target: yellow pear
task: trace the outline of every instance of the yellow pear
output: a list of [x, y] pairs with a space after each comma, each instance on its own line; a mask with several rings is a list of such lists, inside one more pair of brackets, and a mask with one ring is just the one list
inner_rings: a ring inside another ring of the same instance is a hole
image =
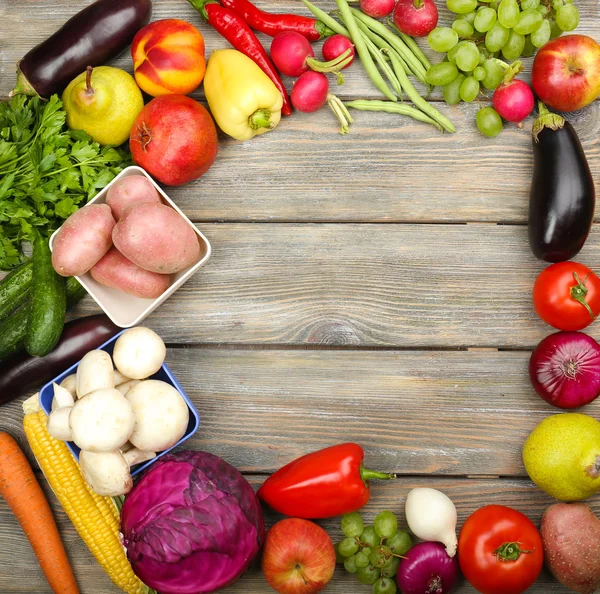
[[67, 86], [62, 97], [64, 108], [67, 114], [66, 122], [70, 129], [83, 130], [101, 145], [119, 145], [128, 140], [134, 121], [144, 106], [142, 94], [133, 77], [123, 70], [107, 66], [101, 66], [96, 68], [88, 67], [86, 71], [78, 76]]
[[545, 419], [530, 434], [523, 447], [523, 459], [527, 472], [535, 484], [550, 495], [562, 501], [574, 501], [586, 499], [600, 490], [600, 422], [588, 415], [577, 413], [565, 413], [555, 415]]

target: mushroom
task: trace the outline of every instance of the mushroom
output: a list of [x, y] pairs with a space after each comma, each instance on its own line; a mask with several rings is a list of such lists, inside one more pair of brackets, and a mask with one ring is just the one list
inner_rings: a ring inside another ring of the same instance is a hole
[[53, 404], [53, 408], [47, 420], [47, 428], [49, 433], [57, 439], [65, 441], [70, 441], [72, 437], [69, 421], [70, 414], [75, 401], [70, 391], [59, 385], [53, 382], [54, 393]]
[[[71, 374], [64, 379], [60, 384], [60, 387], [64, 388], [70, 392], [74, 399], [76, 398], [76, 374]], [[55, 397], [53, 398], [51, 408], [52, 411], [58, 408]]]
[[135, 327], [127, 330], [119, 337], [115, 343], [113, 354], [114, 363], [119, 372], [132, 379], [144, 379], [154, 374], [161, 368], [166, 356], [166, 348], [164, 342], [154, 331], [144, 327]]
[[158, 380], [145, 380], [130, 389], [126, 397], [133, 410], [135, 418], [135, 426], [129, 439], [134, 446], [142, 450], [162, 451], [173, 446], [182, 438], [186, 431], [189, 419], [189, 408], [179, 392], [168, 383]]
[[130, 466], [146, 461], [155, 457], [157, 453], [141, 451], [134, 448], [125, 453], [118, 450], [97, 453], [81, 450], [79, 460], [80, 466], [85, 479], [93, 490], [99, 495], [113, 497], [126, 494], [134, 487], [130, 471]]
[[108, 388], [95, 391], [78, 400], [73, 407], [69, 419], [73, 440], [79, 448], [92, 452], [107, 452], [118, 449], [129, 440], [135, 424], [135, 419], [132, 407], [125, 397], [117, 390], [113, 388]]
[[82, 359], [78, 367], [76, 377], [76, 385], [77, 397], [81, 398], [86, 395], [97, 390], [115, 387], [115, 379], [112, 361], [110, 356], [106, 351], [100, 350], [91, 350]]

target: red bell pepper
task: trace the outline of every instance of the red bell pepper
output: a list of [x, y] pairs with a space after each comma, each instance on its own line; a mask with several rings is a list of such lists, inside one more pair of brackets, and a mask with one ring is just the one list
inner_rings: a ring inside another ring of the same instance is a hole
[[364, 451], [358, 444], [346, 443], [327, 448], [301, 457], [285, 466], [268, 478], [258, 491], [258, 496], [276, 511], [289, 516], [307, 519], [315, 519], [333, 517], [360, 510], [370, 499], [369, 479], [393, 479], [396, 475], [368, 470], [363, 467]]

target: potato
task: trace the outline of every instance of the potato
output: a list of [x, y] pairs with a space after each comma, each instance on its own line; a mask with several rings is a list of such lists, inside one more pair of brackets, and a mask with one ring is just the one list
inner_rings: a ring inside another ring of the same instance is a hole
[[138, 326], [127, 330], [116, 340], [113, 352], [113, 358], [115, 366], [122, 374], [133, 379], [144, 379], [154, 374], [161, 368], [166, 356], [166, 347], [161, 338], [149, 328]]
[[546, 563], [553, 575], [566, 587], [581, 594], [593, 594], [600, 586], [600, 521], [588, 506], [582, 503], [560, 503], [550, 506], [543, 515], [540, 531], [543, 541]]
[[156, 299], [168, 289], [171, 283], [170, 275], [156, 273], [143, 269], [129, 260], [113, 246], [104, 256], [90, 271], [91, 276], [98, 282], [106, 286], [114, 288], [136, 297], [148, 299]]
[[115, 223], [110, 207], [105, 204], [92, 204], [77, 211], [67, 219], [55, 237], [53, 244], [52, 263], [56, 272], [62, 276], [81, 276], [91, 269], [106, 253], [112, 245], [112, 234]]
[[98, 350], [94, 350], [88, 352], [82, 359], [77, 369], [76, 382], [76, 387], [77, 397], [80, 398], [94, 391], [102, 389], [114, 388], [114, 375], [112, 361], [110, 356], [106, 351]]
[[131, 206], [113, 229], [113, 242], [117, 249], [127, 258], [142, 268], [156, 273], [171, 274], [188, 268], [198, 260], [200, 249], [197, 234], [179, 213], [166, 205], [146, 203]]
[[113, 184], [109, 189], [106, 196], [106, 202], [111, 208], [114, 219], [117, 221], [122, 217], [126, 209], [133, 204], [146, 203], [162, 203], [158, 192], [154, 186], [145, 176], [139, 175], [134, 176], [124, 177]]

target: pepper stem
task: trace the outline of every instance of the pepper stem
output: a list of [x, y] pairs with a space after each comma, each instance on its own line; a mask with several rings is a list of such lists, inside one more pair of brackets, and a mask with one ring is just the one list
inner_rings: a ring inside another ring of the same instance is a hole
[[595, 319], [595, 316], [590, 306], [585, 299], [588, 292], [588, 290], [585, 284], [587, 280], [587, 275], [582, 282], [577, 273], [578, 272], [574, 272], [573, 275], [577, 285], [571, 287], [570, 292], [570, 296], [575, 300], [585, 307], [592, 319]]
[[365, 468], [361, 466], [360, 471], [361, 478], [365, 483], [372, 479], [387, 480], [395, 479], [397, 474], [390, 473], [386, 473], [375, 471], [370, 470]]
[[270, 120], [271, 114], [270, 110], [266, 109], [257, 109], [248, 119], [248, 123], [251, 129], [256, 130], [263, 129], [261, 128], [273, 129], [276, 125]]
[[216, 0], [188, 0], [191, 6], [197, 10], [205, 21], [208, 21], [208, 15], [205, 8], [206, 4], [217, 3]]
[[91, 84], [91, 78], [93, 70], [93, 66], [87, 66], [86, 71], [86, 91], [85, 91], [87, 95], [91, 96], [95, 94], [95, 92]]
[[337, 117], [341, 124], [340, 133], [342, 135], [349, 133], [349, 127], [354, 121], [345, 105], [343, 103], [338, 97], [332, 94], [327, 94], [327, 103]]
[[315, 29], [319, 34], [321, 39], [334, 35], [336, 31], [334, 31], [321, 21], [317, 20], [315, 23]]
[[553, 130], [557, 130], [563, 127], [565, 123], [565, 119], [560, 115], [550, 112], [543, 102], [539, 101], [538, 104], [539, 112], [539, 116], [535, 121], [532, 129], [534, 141], [538, 143], [538, 134], [545, 128], [549, 128]]
[[534, 550], [527, 550], [521, 549], [519, 542], [506, 542], [493, 552], [499, 562], [517, 561], [522, 554], [531, 554]]
[[317, 72], [328, 73], [334, 73], [337, 77], [339, 85], [343, 84], [344, 78], [339, 71], [349, 64], [352, 60], [352, 49], [350, 48], [339, 56], [332, 60], [327, 62], [321, 62], [312, 57], [308, 57], [306, 60], [306, 64], [313, 70]]

